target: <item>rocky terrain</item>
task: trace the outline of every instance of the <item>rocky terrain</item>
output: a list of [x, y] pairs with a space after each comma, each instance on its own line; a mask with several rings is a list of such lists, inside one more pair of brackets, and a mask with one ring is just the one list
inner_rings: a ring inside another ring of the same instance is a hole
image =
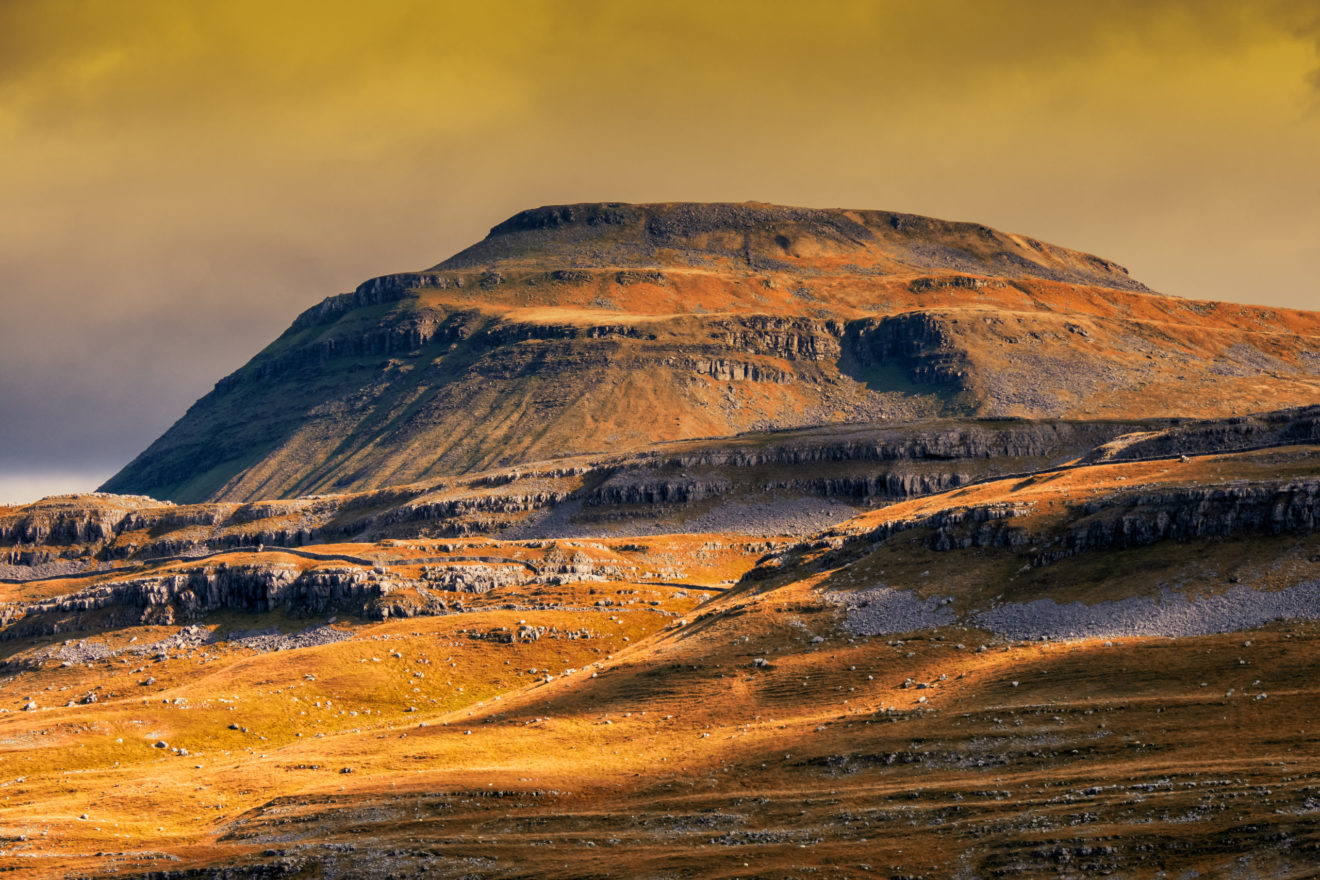
[[812, 211], [763, 205], [552, 206], [515, 215], [474, 246], [428, 270], [382, 277], [314, 306], [98, 492], [0, 508], [0, 869], [18, 876], [74, 878], [676, 878], [1312, 877], [1320, 860], [1320, 685], [1320, 316], [1155, 295], [1111, 261], [970, 224], [873, 211]]
[[566, 537], [608, 534], [619, 536], [709, 531], [751, 534], [809, 534], [865, 509], [1071, 459], [1120, 434], [1162, 427], [1166, 422], [1046, 422], [1004, 419], [838, 426], [667, 444], [630, 454], [576, 457], [367, 492], [240, 504], [229, 502], [177, 505], [137, 496], [100, 495], [53, 498], [19, 509], [0, 509], [0, 577], [22, 580], [176, 556], [197, 556], [237, 548], [294, 547], [338, 541], [373, 541], [390, 537]]
[[1111, 443], [1102, 445], [1087, 455], [1084, 461], [1097, 463], [1198, 454], [1202, 452], [1224, 452], [1320, 442], [1320, 405], [1223, 419], [1196, 421], [1146, 432], [1135, 432], [1123, 435]]
[[[1320, 477], [1309, 408], [1229, 420], [1169, 424], [965, 422], [760, 435], [474, 474], [462, 491], [521, 497], [552, 470], [596, 475], [574, 490], [610, 512], [575, 522], [559, 499], [560, 524], [596, 534], [552, 537], [445, 536], [471, 509], [436, 503], [434, 486], [275, 502], [180, 505], [128, 496], [67, 496], [8, 511], [1, 520], [11, 578], [0, 587], [0, 761], [5, 767], [2, 865], [62, 876], [664, 876], [684, 863], [703, 876], [781, 875], [939, 874], [953, 864], [969, 876], [1158, 876], [1169, 865], [1216, 874], [1245, 865], [1258, 876], [1300, 877], [1320, 845], [1312, 819], [1320, 789], [1306, 710], [1320, 657]], [[842, 465], [874, 476], [834, 521], [809, 534], [612, 534], [601, 524], [693, 522], [706, 500], [779, 491], [803, 504], [850, 496], [861, 484], [811, 470]], [[924, 463], [958, 480], [887, 481], [883, 469]], [[1229, 728], [1237, 751], [1218, 756]], [[155, 804], [148, 821], [133, 806]]]

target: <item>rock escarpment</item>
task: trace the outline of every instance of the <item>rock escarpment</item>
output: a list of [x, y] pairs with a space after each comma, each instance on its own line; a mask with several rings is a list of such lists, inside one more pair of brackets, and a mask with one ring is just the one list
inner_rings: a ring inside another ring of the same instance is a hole
[[825, 271], [844, 258], [846, 270], [868, 269], [892, 273], [934, 267], [956, 272], [1001, 275], [1016, 273], [1057, 281], [1101, 284], [1119, 289], [1145, 290], [1124, 268], [1108, 260], [1020, 236], [1007, 235], [985, 226], [885, 211], [810, 209], [755, 203], [729, 204], [660, 204], [588, 203], [550, 206], [524, 211], [493, 227], [486, 239], [438, 265], [432, 272], [498, 265], [542, 264], [548, 260], [571, 259], [577, 269], [603, 265], [652, 269], [659, 265], [698, 266], [726, 263], [762, 270], [799, 268]]
[[1320, 552], [1320, 480], [1313, 465], [1319, 444], [1302, 444], [1228, 453], [1044, 469], [1028, 477], [992, 481], [918, 501], [897, 504], [862, 515], [762, 559], [746, 578], [749, 583], [805, 577], [822, 569], [834, 572], [827, 586], [868, 589], [878, 584], [915, 591], [923, 602], [940, 595], [940, 584], [958, 596], [964, 610], [983, 611], [1007, 595], [1072, 602], [1079, 595], [1091, 601], [1174, 587], [1215, 591], [1243, 580], [1277, 587], [1315, 578]]
[[234, 610], [258, 613], [280, 610], [302, 617], [336, 610], [382, 620], [390, 614], [382, 600], [404, 584], [378, 576], [370, 569], [339, 566], [303, 570], [295, 564], [265, 562], [252, 564], [225, 564], [201, 566], [186, 571], [115, 580], [66, 595], [31, 603], [13, 603], [0, 606], [0, 640], [54, 635], [87, 629], [90, 621], [97, 626], [162, 625], [198, 620], [217, 610]]
[[[1164, 541], [1188, 541], [1247, 536], [1306, 535], [1320, 530], [1320, 479], [1312, 479], [1268, 484], [1197, 487], [1123, 493], [1079, 505], [1062, 525], [1044, 529], [1024, 527], [1000, 520], [1029, 513], [1031, 509], [999, 505], [962, 512], [943, 512], [909, 527], [934, 529], [929, 541], [930, 548], [943, 551], [978, 547], [1031, 548], [1030, 565], [1039, 566], [1084, 553], [1140, 547]], [[980, 524], [995, 521], [993, 529]]]
[[1141, 459], [1237, 451], [1320, 442], [1320, 406], [1308, 406], [1219, 420], [1198, 421], [1157, 430], [1124, 435], [1091, 451], [1083, 460], [1089, 463], [1117, 462]]
[[104, 576], [91, 586], [44, 599], [0, 603], [0, 641], [136, 625], [163, 625], [199, 621], [222, 609], [258, 614], [276, 611], [302, 618], [341, 612], [373, 621], [463, 611], [463, 595], [483, 594], [497, 589], [638, 577], [635, 568], [616, 559], [600, 560], [578, 551], [570, 555], [553, 546], [534, 563], [510, 557], [449, 555], [417, 565], [414, 560], [398, 560], [409, 565], [402, 569], [361, 558], [354, 563], [316, 561], [321, 554], [302, 556], [274, 550], [252, 555], [252, 562], [226, 561], [197, 563], [153, 574]]
[[773, 498], [781, 517], [730, 521], [724, 530], [772, 533], [790, 530], [797, 513], [819, 508], [822, 500], [861, 509], [954, 488], [999, 474], [1020, 472], [1075, 457], [1134, 428], [1161, 427], [1161, 423], [968, 420], [895, 425], [866, 424], [744, 436], [727, 440], [676, 444], [643, 453], [594, 457], [479, 473], [428, 485], [389, 488], [360, 494], [259, 502], [177, 505], [113, 495], [54, 498], [0, 515], [0, 577], [24, 580], [131, 561], [206, 554], [256, 546], [297, 548], [328, 541], [399, 537], [538, 536], [686, 531], [697, 518]]

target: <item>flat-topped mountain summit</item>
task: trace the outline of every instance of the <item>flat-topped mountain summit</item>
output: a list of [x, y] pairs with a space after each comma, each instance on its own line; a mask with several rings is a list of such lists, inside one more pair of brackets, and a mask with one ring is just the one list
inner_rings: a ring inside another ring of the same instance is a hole
[[371, 489], [572, 454], [639, 449], [658, 442], [819, 425], [957, 418], [1115, 419], [1222, 416], [1312, 402], [1320, 388], [1320, 314], [1173, 298], [1150, 292], [1113, 261], [976, 225], [884, 212], [787, 208], [758, 204], [608, 204], [549, 206], [521, 213], [494, 227], [486, 239], [427, 270], [382, 276], [307, 309], [284, 334], [195, 404], [185, 416], [103, 488], [181, 501], [245, 500]]
[[549, 262], [563, 262], [570, 268], [633, 268], [706, 269], [732, 273], [793, 272], [811, 275], [904, 274], [937, 270], [1015, 277], [1022, 276], [1145, 291], [1123, 267], [1101, 258], [982, 226], [894, 212], [797, 208], [755, 203], [676, 203], [654, 204], [588, 203], [543, 207], [522, 212], [492, 228], [487, 238], [430, 269], [435, 272], [491, 266], [541, 268]]

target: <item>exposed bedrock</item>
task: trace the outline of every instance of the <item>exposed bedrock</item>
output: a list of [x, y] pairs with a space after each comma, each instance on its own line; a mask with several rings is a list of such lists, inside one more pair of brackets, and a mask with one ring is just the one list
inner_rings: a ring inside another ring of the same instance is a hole
[[[1076, 506], [1068, 516], [1040, 521], [1032, 506], [999, 504], [940, 511], [932, 515], [891, 522], [858, 537], [831, 536], [766, 560], [748, 576], [754, 579], [772, 576], [819, 550], [826, 552], [812, 563], [820, 567], [846, 566], [898, 533], [919, 529], [926, 547], [953, 555], [977, 547], [1013, 551], [1025, 564], [1018, 574], [1090, 553], [1105, 553], [1170, 541], [1210, 543], [1224, 539], [1313, 534], [1320, 528], [1320, 479], [1265, 484], [1194, 487], [1120, 493]], [[1012, 638], [1047, 638], [1196, 635], [1249, 628], [1280, 619], [1320, 618], [1320, 582], [1312, 578], [1280, 587], [1273, 579], [1234, 575], [1225, 582], [1189, 568], [1184, 575], [1204, 589], [1192, 596], [1162, 584], [1158, 595], [1131, 595], [1120, 578], [1104, 601], [1060, 601], [1051, 594], [1024, 602], [982, 598], [954, 607], [955, 597], [895, 588], [881, 581], [858, 589], [826, 592], [827, 598], [846, 609], [848, 629], [860, 633], [895, 633], [956, 624], [981, 628]], [[1066, 585], [1071, 578], [1063, 572], [1053, 577]]]
[[934, 529], [928, 545], [939, 551], [977, 547], [1040, 547], [1031, 557], [1032, 565], [1042, 565], [1085, 552], [1136, 547], [1169, 540], [1188, 541], [1247, 535], [1309, 534], [1320, 526], [1320, 480], [1302, 480], [1276, 484], [1194, 487], [1127, 493], [1083, 503], [1063, 524], [1039, 530], [999, 521], [993, 528], [969, 527], [976, 517], [955, 518], [947, 523], [932, 517], [925, 525]]
[[[386, 533], [424, 524], [428, 525], [427, 533], [435, 537], [459, 537], [496, 531], [510, 523], [514, 515], [553, 507], [568, 500], [573, 494], [566, 492], [543, 491], [527, 493], [512, 492], [498, 495], [477, 495], [451, 499], [409, 501], [371, 518], [364, 526], [372, 531]], [[480, 515], [480, 519], [473, 519], [473, 515]]]
[[[660, 406], [711, 422], [702, 429], [719, 434], [811, 424], [818, 409], [846, 422], [973, 412], [977, 402], [958, 396], [977, 388], [975, 371], [945, 317], [921, 312], [849, 321], [778, 316], [685, 316], [610, 324], [519, 320], [478, 309], [418, 309], [363, 328], [349, 321], [283, 338], [238, 371], [223, 379], [176, 426], [105, 487], [114, 491], [145, 491], [179, 500], [246, 499], [368, 487], [373, 470], [389, 467], [395, 483], [478, 470], [495, 462], [522, 463], [548, 454], [599, 449], [595, 425], [604, 420], [627, 438], [626, 449], [686, 433], [680, 420], [642, 422], [627, 402], [638, 383]], [[259, 479], [246, 473], [258, 451], [274, 469]], [[592, 388], [620, 389], [605, 409], [592, 402]], [[519, 444], [494, 427], [508, 419], [531, 420], [516, 424]], [[793, 386], [768, 396], [753, 385]], [[342, 438], [332, 446], [313, 439], [322, 435]], [[475, 407], [487, 417], [469, 425]], [[399, 452], [417, 445], [416, 455], [400, 458]]]
[[[922, 312], [849, 321], [757, 315], [718, 317], [679, 316], [664, 320], [608, 323], [521, 321], [472, 308], [455, 310], [421, 309], [379, 326], [326, 333], [258, 356], [248, 365], [217, 383], [214, 394], [221, 395], [253, 381], [267, 381], [304, 368], [330, 366], [338, 359], [413, 355], [427, 347], [452, 348], [442, 355], [479, 372], [511, 378], [534, 366], [543, 369], [545, 364], [501, 350], [521, 343], [538, 344], [556, 359], [597, 356], [606, 361], [625, 353], [648, 362], [680, 366], [696, 374], [737, 381], [813, 381], [819, 372], [804, 367], [820, 363], [830, 372], [845, 354], [865, 366], [893, 365], [912, 383], [941, 384], [965, 379], [969, 368], [946, 318]], [[631, 342], [626, 350], [599, 347], [611, 340]], [[780, 367], [745, 357], [783, 359]], [[336, 314], [334, 307], [309, 311]], [[285, 336], [297, 336], [298, 322]]]
[[379, 579], [369, 570], [354, 567], [320, 568], [302, 572], [293, 564], [264, 563], [249, 565], [222, 564], [197, 568], [184, 572], [140, 577], [102, 584], [68, 595], [28, 604], [0, 605], [0, 640], [55, 634], [78, 626], [68, 618], [96, 611], [108, 611], [112, 620], [127, 623], [173, 623], [177, 620], [194, 620], [221, 609], [265, 612], [281, 608], [293, 614], [311, 614], [333, 609], [369, 615], [375, 603], [394, 588], [392, 581]]
[[931, 529], [927, 545], [938, 552], [983, 547], [1011, 548], [1039, 547], [1030, 560], [1036, 566], [1089, 551], [1123, 549], [1169, 540], [1182, 541], [1229, 537], [1244, 534], [1275, 535], [1285, 533], [1308, 534], [1320, 527], [1320, 479], [1274, 485], [1197, 487], [1125, 494], [1081, 504], [1062, 524], [1042, 527], [1021, 526], [1011, 520], [1034, 513], [1031, 504], [1001, 503], [941, 511], [929, 516], [888, 523], [868, 534], [869, 541], [883, 540], [904, 530]]
[[870, 424], [753, 436], [633, 454], [488, 472], [444, 482], [439, 488], [409, 487], [277, 501], [180, 505], [116, 496], [89, 496], [48, 499], [0, 517], [0, 575], [18, 579], [56, 573], [33, 567], [70, 559], [91, 562], [185, 556], [243, 547], [298, 547], [326, 540], [362, 540], [422, 534], [437, 538], [495, 535], [534, 514], [543, 514], [565, 505], [592, 522], [616, 512], [624, 518], [682, 517], [706, 504], [765, 497], [808, 504], [815, 499], [835, 499], [862, 508], [955, 488], [995, 474], [1019, 472], [1077, 455], [1139, 425], [1111, 422], [1038, 422], [1019, 420], [971, 420], [917, 425]]
[[1275, 411], [1225, 419], [1196, 421], [1159, 430], [1124, 435], [1095, 449], [1085, 457], [1083, 461], [1099, 463], [1151, 458], [1220, 453], [1276, 446], [1320, 443], [1320, 405]]
[[1042, 517], [1032, 502], [1000, 502], [942, 509], [933, 513], [886, 521], [861, 533], [833, 530], [758, 561], [758, 566], [745, 576], [751, 581], [773, 577], [809, 559], [812, 569], [843, 567], [900, 533], [921, 532], [924, 545], [937, 552], [954, 552], [977, 548], [996, 548], [1019, 552], [1030, 567], [1039, 567], [1090, 552], [1120, 550], [1170, 541], [1205, 541], [1243, 536], [1304, 535], [1320, 531], [1320, 478], [1258, 483], [1119, 492], [1075, 506], [1066, 515]]
[[827, 462], [956, 462], [962, 460], [1022, 459], [1063, 456], [1129, 428], [1120, 422], [1037, 421], [1022, 420], [971, 420], [920, 425], [885, 426], [881, 424], [843, 428], [837, 437], [788, 436], [782, 441], [773, 440], [754, 446], [722, 446], [718, 444], [661, 458], [663, 463], [678, 467], [710, 466], [753, 467], [765, 465], [795, 466]]
[[947, 318], [937, 314], [925, 312], [914, 312], [891, 316], [853, 321], [848, 324], [843, 345], [860, 368], [859, 377], [865, 379], [866, 369], [893, 367], [906, 380], [916, 385], [940, 387], [954, 393], [969, 389], [973, 368]]
[[[308, 365], [324, 366], [336, 358], [406, 355], [424, 347], [462, 345], [461, 355], [479, 372], [514, 377], [532, 366], [544, 368], [545, 364], [500, 350], [521, 343], [539, 344], [557, 358], [592, 358], [594, 348], [607, 361], [623, 353], [726, 380], [756, 381], [757, 368], [765, 372], [764, 381], [812, 381], [818, 373], [805, 367], [818, 363], [831, 371], [846, 353], [864, 366], [896, 366], [910, 383], [941, 384], [965, 380], [970, 368], [947, 319], [924, 311], [850, 321], [757, 315], [703, 318], [690, 315], [636, 323], [558, 323], [519, 321], [474, 309], [449, 312], [423, 310], [385, 325], [349, 333], [323, 335], [296, 346], [258, 358], [216, 387], [221, 393], [249, 378], [267, 380]], [[739, 360], [750, 356], [788, 361], [777, 370], [762, 362]], [[612, 340], [632, 343], [626, 350], [599, 348]]]
[[579, 551], [569, 555], [554, 547], [536, 564], [501, 557], [461, 556], [436, 560], [423, 565], [419, 578], [403, 577], [361, 559], [362, 564], [321, 564], [308, 568], [286, 562], [221, 563], [196, 566], [185, 571], [140, 576], [98, 584], [79, 591], [39, 601], [0, 604], [0, 641], [68, 632], [84, 628], [83, 616], [99, 611], [113, 623], [169, 624], [197, 620], [222, 609], [259, 613], [280, 610], [298, 618], [338, 611], [377, 620], [443, 613], [462, 608], [461, 594], [479, 594], [503, 587], [617, 579], [637, 574], [630, 568], [597, 561]]

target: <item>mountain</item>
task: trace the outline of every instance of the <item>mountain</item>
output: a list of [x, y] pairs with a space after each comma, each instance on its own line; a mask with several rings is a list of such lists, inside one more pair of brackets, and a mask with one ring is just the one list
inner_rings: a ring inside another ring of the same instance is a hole
[[1309, 403], [1320, 393], [1320, 314], [1181, 299], [1152, 293], [1112, 261], [978, 225], [879, 211], [815, 210], [756, 204], [557, 205], [524, 212], [494, 227], [486, 239], [427, 270], [378, 277], [308, 309], [277, 339], [200, 401], [102, 489], [177, 501], [241, 501], [379, 489], [576, 454], [639, 451], [660, 443], [762, 431], [875, 422], [906, 423], [952, 418], [1130, 420], [1152, 417], [1214, 417]]

